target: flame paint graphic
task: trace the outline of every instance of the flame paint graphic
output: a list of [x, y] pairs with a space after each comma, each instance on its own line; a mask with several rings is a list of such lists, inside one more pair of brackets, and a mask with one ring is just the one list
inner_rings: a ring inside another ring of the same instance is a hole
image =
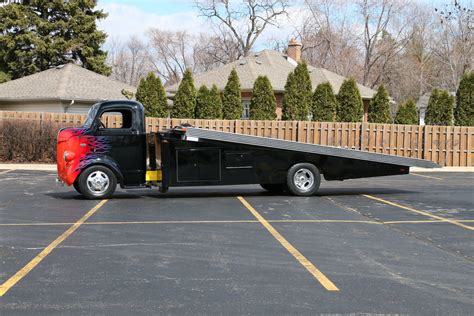
[[[111, 147], [106, 136], [96, 136], [84, 135], [88, 130], [81, 128], [62, 129], [58, 134], [57, 155], [57, 159], [58, 175], [60, 179], [68, 185], [72, 185], [81, 171], [85, 169], [90, 163], [101, 156], [105, 155], [110, 151]], [[67, 152], [75, 155], [71, 161], [67, 162], [64, 159], [64, 153]]]

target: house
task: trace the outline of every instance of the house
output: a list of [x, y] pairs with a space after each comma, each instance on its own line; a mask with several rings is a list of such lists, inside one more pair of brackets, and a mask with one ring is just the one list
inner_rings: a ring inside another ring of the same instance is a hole
[[429, 99], [431, 94], [429, 93], [430, 94], [425, 94], [420, 97], [416, 104], [419, 116], [419, 125], [425, 125], [425, 121], [424, 121], [426, 113], [426, 111]]
[[15, 111], [50, 112], [79, 113], [87, 113], [91, 105], [103, 100], [118, 99], [126, 99], [121, 90], [125, 90], [135, 93], [137, 88], [114, 80], [71, 63], [53, 68], [34, 74], [0, 84], [0, 110]]
[[[426, 112], [431, 94], [431, 91], [430, 93], [426, 93], [419, 98], [416, 104], [419, 116], [419, 125], [425, 125], [425, 120]], [[449, 94], [450, 96], [454, 96], [457, 94], [456, 93], [451, 91]], [[456, 103], [453, 105], [456, 106]]]
[[4, 6], [10, 4], [16, 3], [21, 4], [23, 3], [23, 0], [0, 0], [0, 6]]
[[[197, 89], [202, 85], [210, 87], [215, 83], [222, 92], [226, 84], [228, 77], [232, 69], [235, 68], [240, 79], [242, 94], [243, 118], [249, 118], [249, 107], [254, 83], [258, 76], [265, 75], [268, 77], [273, 87], [277, 103], [277, 118], [281, 120], [282, 112], [282, 102], [284, 91], [284, 87], [289, 73], [293, 71], [297, 64], [301, 59], [301, 44], [292, 39], [288, 46], [287, 55], [274, 50], [264, 50], [203, 73], [195, 74], [194, 79]], [[313, 91], [319, 83], [330, 82], [336, 94], [337, 94], [343, 82], [346, 78], [328, 70], [308, 65]], [[368, 87], [358, 84], [359, 89], [364, 103], [364, 120], [367, 121], [367, 115], [369, 102], [376, 92]], [[175, 84], [166, 88], [169, 93], [173, 95], [177, 91], [179, 84]]]

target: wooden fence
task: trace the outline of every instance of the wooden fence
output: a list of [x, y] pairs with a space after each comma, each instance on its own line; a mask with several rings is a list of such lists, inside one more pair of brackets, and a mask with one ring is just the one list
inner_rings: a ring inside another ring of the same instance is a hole
[[[188, 123], [196, 127], [228, 132], [266, 137], [347, 148], [400, 156], [411, 157], [431, 160], [443, 166], [474, 166], [474, 127], [432, 126], [362, 123], [307, 122], [301, 121], [263, 121], [241, 120], [211, 120], [146, 118], [146, 132], [155, 132], [165, 130], [183, 123]], [[85, 114], [48, 113], [17, 112], [0, 111], [0, 121], [21, 120], [29, 120], [44, 123], [53, 124], [58, 127], [69, 126], [80, 126], [85, 118]], [[110, 127], [117, 127], [121, 124], [119, 116], [109, 116], [104, 123]]]

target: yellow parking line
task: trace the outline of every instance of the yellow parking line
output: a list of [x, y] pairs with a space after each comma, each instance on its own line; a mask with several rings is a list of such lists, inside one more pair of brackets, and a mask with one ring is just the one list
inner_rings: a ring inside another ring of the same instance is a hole
[[339, 289], [317, 268], [293, 246], [262, 216], [242, 197], [238, 196], [239, 201], [250, 211], [253, 215], [272, 235], [293, 257], [315, 277], [326, 290], [331, 291], [339, 291]]
[[421, 177], [433, 179], [438, 180], [445, 180], [442, 178], [436, 177], [424, 175], [419, 174], [415, 173], [411, 173], [409, 174]]
[[81, 218], [76, 222], [67, 230], [46, 247], [40, 253], [21, 269], [0, 286], [0, 298], [4, 295], [17, 283], [30, 272], [48, 255], [60, 244], [79, 228], [84, 222], [88, 219], [101, 207], [107, 202], [107, 200], [103, 200], [90, 210]]
[[369, 195], [362, 195], [364, 196], [371, 199], [390, 205], [416, 213], [422, 215], [445, 222], [470, 230], [474, 231], [474, 227], [469, 226], [465, 225], [458, 221], [449, 219], [435, 215], [431, 214], [427, 212], [418, 210], [402, 205], [389, 201]]
[[16, 169], [9, 169], [11, 170], [0, 171], [0, 174], [6, 174], [6, 173], [14, 171]]

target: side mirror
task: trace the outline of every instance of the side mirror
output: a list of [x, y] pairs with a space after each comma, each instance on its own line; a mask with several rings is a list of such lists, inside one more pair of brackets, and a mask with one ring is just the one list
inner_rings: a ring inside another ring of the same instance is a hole
[[98, 120], [97, 129], [100, 130], [102, 129], [106, 129], [106, 127], [104, 123], [99, 119]]

